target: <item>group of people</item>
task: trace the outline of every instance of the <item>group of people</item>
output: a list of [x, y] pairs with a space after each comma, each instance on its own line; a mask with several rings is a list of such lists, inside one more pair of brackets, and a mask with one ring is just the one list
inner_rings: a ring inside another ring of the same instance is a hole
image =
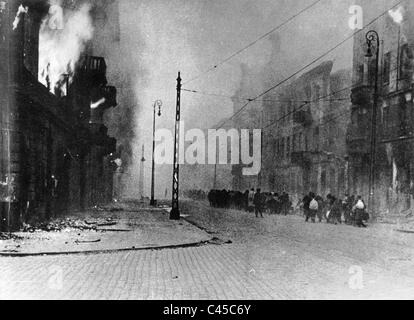
[[[270, 192], [261, 192], [261, 189], [253, 190], [255, 189], [247, 190], [243, 193], [238, 191], [228, 190], [211, 190], [207, 193], [200, 190], [191, 190], [186, 192], [187, 196], [195, 200], [201, 200], [208, 199], [210, 206], [217, 208], [233, 209], [246, 211], [255, 213], [256, 217], [263, 217], [263, 213], [287, 215], [293, 211], [292, 202], [289, 195], [285, 191], [281, 194]], [[344, 198], [340, 199], [329, 193], [325, 199], [311, 191], [309, 194], [305, 195], [302, 201], [298, 203], [297, 207], [301, 207], [305, 216], [305, 221], [315, 223], [317, 219], [320, 222], [326, 221], [328, 223], [339, 224], [344, 223], [360, 227], [366, 227], [365, 222], [369, 220], [369, 215], [364, 201], [361, 196], [351, 196], [346, 194]]]
[[206, 192], [202, 190], [186, 190], [182, 192], [182, 195], [187, 198], [189, 198], [195, 200], [205, 200], [206, 198]]
[[282, 214], [286, 215], [292, 210], [292, 203], [288, 194], [284, 192], [280, 195], [276, 193], [262, 193], [260, 188], [256, 190], [253, 189], [247, 190], [243, 193], [238, 191], [216, 190], [211, 190], [207, 196], [209, 202], [212, 207], [237, 209], [256, 213], [256, 217], [263, 217], [263, 213], [267, 212], [270, 214]]
[[366, 209], [366, 205], [361, 196], [349, 196], [347, 193], [343, 199], [338, 199], [329, 193], [325, 200], [320, 196], [312, 192], [311, 192], [305, 196], [300, 204], [302, 206], [306, 221], [306, 222], [311, 221], [315, 223], [317, 218], [321, 223], [324, 219], [328, 223], [339, 224], [343, 222], [350, 225], [354, 225], [358, 227], [366, 227], [364, 222], [369, 220], [369, 215]]

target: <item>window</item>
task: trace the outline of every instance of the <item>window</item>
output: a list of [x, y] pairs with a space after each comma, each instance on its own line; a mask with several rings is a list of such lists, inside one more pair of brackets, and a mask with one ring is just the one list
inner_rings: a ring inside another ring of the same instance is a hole
[[319, 127], [316, 127], [314, 130], [313, 136], [314, 142], [314, 149], [315, 151], [319, 150]]
[[391, 59], [391, 52], [387, 52], [384, 57], [383, 74], [383, 84], [385, 85], [390, 83], [390, 77]]
[[275, 139], [274, 144], [273, 154], [273, 158], [277, 158], [278, 157], [279, 149], [279, 140], [277, 139]]
[[384, 128], [388, 130], [389, 124], [390, 108], [388, 104], [384, 104], [382, 108], [382, 123]]
[[369, 61], [368, 66], [368, 85], [370, 85], [374, 86], [375, 84], [376, 65], [376, 60], [375, 58], [371, 58]]
[[336, 173], [335, 169], [331, 168], [329, 173], [330, 179], [329, 183], [330, 185], [331, 192], [335, 192], [337, 191], [336, 178]]
[[306, 97], [306, 100], [312, 100], [312, 91], [311, 86], [308, 82], [308, 84], [306, 84], [304, 89]]
[[325, 170], [321, 172], [321, 188], [324, 192], [326, 188], [326, 172]]
[[297, 147], [297, 135], [295, 134], [293, 135], [292, 148], [292, 152], [295, 152]]
[[307, 152], [309, 150], [308, 145], [309, 147], [308, 137], [306, 134], [304, 137], [304, 146], [305, 150], [303, 151]]
[[320, 95], [321, 97], [320, 91], [321, 93], [321, 89], [319, 85], [317, 84], [315, 85], [314, 86], [314, 99], [312, 100], [319, 101]]
[[364, 66], [365, 65], [361, 64], [357, 66], [356, 75], [356, 82], [357, 84], [361, 84], [363, 82], [364, 76]]
[[414, 57], [412, 51], [409, 47], [407, 43], [403, 45], [402, 45], [400, 53], [399, 80], [405, 80], [409, 78], [412, 71], [412, 62]]
[[288, 102], [287, 108], [287, 112], [285, 120], [287, 122], [289, 122], [291, 118], [292, 112], [292, 105], [289, 103]]
[[407, 123], [408, 118], [407, 111], [407, 106], [405, 102], [400, 104], [399, 113], [400, 130], [400, 134], [402, 135], [406, 135], [407, 133]]
[[286, 144], [286, 155], [289, 156], [291, 152], [291, 138], [289, 137], [287, 137]]

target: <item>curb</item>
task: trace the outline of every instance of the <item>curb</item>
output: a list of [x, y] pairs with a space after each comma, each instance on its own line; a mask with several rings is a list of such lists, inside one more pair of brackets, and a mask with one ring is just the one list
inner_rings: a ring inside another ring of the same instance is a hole
[[14, 252], [6, 253], [0, 253], [0, 257], [25, 257], [48, 256], [71, 255], [91, 255], [102, 254], [123, 252], [132, 251], [142, 251], [151, 250], [155, 251], [167, 249], [174, 249], [194, 247], [198, 247], [206, 245], [212, 243], [216, 239], [212, 238], [211, 239], [198, 242], [183, 244], [172, 245], [156, 246], [145, 247], [135, 248], [133, 247], [129, 248], [111, 249], [76, 251], [55, 252], [21, 253], [12, 253]]

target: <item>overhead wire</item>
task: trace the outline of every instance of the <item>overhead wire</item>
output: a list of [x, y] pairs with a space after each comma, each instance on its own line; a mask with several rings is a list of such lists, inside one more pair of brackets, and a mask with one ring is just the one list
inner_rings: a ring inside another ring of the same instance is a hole
[[367, 24], [362, 28], [353, 33], [349, 36], [321, 55], [283, 80], [279, 82], [265, 91], [258, 95], [250, 101], [245, 104], [236, 112], [229, 118], [223, 121], [218, 128], [220, 128], [225, 125], [229, 121], [230, 121], [239, 114], [252, 102], [258, 99], [280, 86], [288, 81], [309, 67], [328, 55], [345, 43], [351, 39], [371, 25], [386, 14], [391, 10], [392, 10], [401, 4], [405, 0], [400, 0], [390, 8], [379, 15]]
[[302, 14], [314, 7], [323, 0], [317, 0], [308, 6], [304, 8], [280, 24], [264, 34], [259, 37], [252, 42], [240, 49], [236, 51], [213, 66], [204, 71], [198, 75], [194, 77], [183, 83], [183, 85], [194, 81], [211, 72], [221, 66], [225, 64], [229, 61], [235, 57], [248, 49], [271, 34], [278, 30]]

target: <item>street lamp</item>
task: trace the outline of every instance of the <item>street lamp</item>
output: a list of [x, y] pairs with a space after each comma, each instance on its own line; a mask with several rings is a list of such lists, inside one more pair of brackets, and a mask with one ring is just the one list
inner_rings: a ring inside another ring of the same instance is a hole
[[369, 206], [371, 211], [374, 205], [375, 175], [375, 164], [376, 142], [376, 128], [378, 96], [378, 84], [379, 62], [380, 44], [380, 40], [379, 36], [377, 32], [373, 30], [367, 32], [366, 37], [367, 45], [368, 47], [366, 57], [369, 58], [373, 57], [373, 49], [375, 49], [376, 62], [375, 67], [375, 78], [373, 104], [372, 110], [371, 127], [371, 135], [370, 158], [369, 185]]
[[156, 205], [156, 201], [154, 197], [154, 186], [155, 166], [155, 160], [154, 156], [155, 150], [155, 122], [157, 111], [156, 113], [157, 106], [158, 108], [158, 115], [160, 118], [161, 114], [161, 110], [162, 102], [161, 100], [157, 100], [154, 102], [153, 109], [153, 139], [152, 158], [152, 170], [151, 189], [151, 198], [150, 203], [151, 207]]

